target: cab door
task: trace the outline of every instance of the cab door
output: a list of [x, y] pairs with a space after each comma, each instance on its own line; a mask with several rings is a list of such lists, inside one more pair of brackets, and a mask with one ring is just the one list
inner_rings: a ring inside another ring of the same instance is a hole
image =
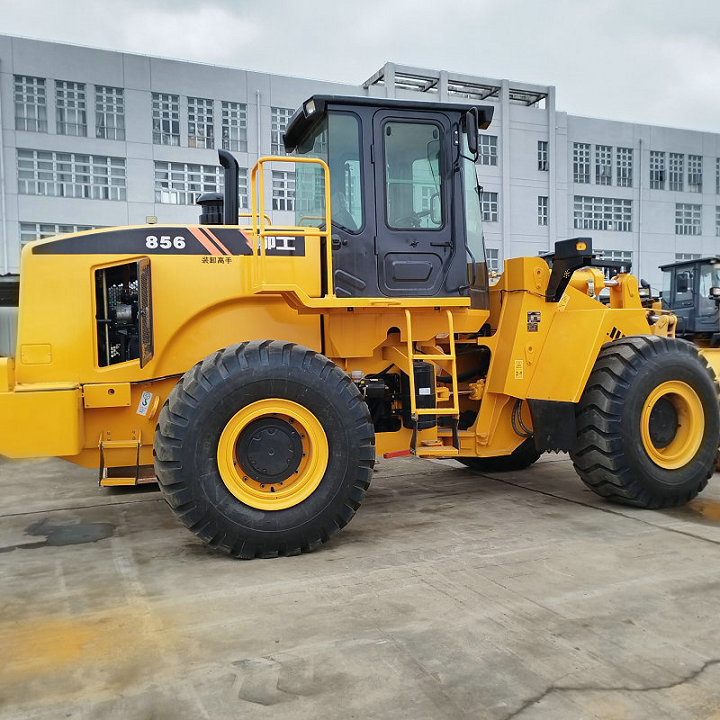
[[464, 278], [465, 260], [461, 258], [462, 268], [459, 278], [455, 277], [453, 260], [456, 254], [453, 241], [454, 214], [452, 210], [453, 172], [450, 160], [451, 126], [448, 117], [439, 113], [413, 113], [412, 117], [395, 113], [391, 110], [377, 111], [373, 117], [376, 232], [375, 246], [378, 268], [378, 289], [385, 296], [442, 296], [457, 295]]

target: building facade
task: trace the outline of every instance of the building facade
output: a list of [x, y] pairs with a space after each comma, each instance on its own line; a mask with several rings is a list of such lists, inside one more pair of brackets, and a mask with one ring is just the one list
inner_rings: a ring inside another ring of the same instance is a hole
[[[248, 213], [249, 173], [259, 155], [283, 154], [282, 133], [293, 111], [310, 95], [320, 93], [431, 99], [448, 102], [474, 100], [495, 105], [492, 127], [482, 133], [478, 165], [488, 258], [491, 268], [501, 270], [504, 258], [548, 251], [556, 239], [589, 235], [606, 257], [632, 262], [634, 272], [658, 286], [660, 264], [717, 252], [720, 233], [720, 134], [578, 117], [556, 110], [554, 87], [387, 64], [360, 86], [303, 79], [5, 36], [0, 36], [0, 275], [18, 274], [21, 245], [35, 238], [96, 227], [144, 224], [150, 217], [167, 224], [198, 221], [197, 195], [222, 188], [216, 149], [229, 149], [240, 161], [240, 210]], [[293, 223], [295, 197], [292, 165], [277, 164], [266, 179], [275, 223]]]

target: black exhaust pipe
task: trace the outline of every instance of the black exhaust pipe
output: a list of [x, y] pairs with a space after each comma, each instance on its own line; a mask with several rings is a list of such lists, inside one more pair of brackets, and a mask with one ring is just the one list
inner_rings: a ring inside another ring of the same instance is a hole
[[227, 151], [218, 149], [219, 161], [224, 170], [224, 225], [238, 225], [238, 214], [239, 210], [238, 199], [238, 182], [239, 166], [237, 161], [233, 155]]

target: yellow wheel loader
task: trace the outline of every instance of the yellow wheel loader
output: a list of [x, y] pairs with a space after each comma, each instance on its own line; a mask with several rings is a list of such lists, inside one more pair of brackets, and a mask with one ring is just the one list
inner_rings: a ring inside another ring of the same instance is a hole
[[[100, 485], [134, 484], [154, 474], [173, 513], [206, 543], [238, 558], [290, 555], [314, 549], [348, 523], [364, 499], [376, 455], [457, 459], [476, 472], [523, 469], [546, 451], [569, 451], [581, 480], [607, 500], [651, 508], [683, 504], [703, 489], [713, 468], [720, 431], [716, 378], [691, 344], [674, 338], [672, 318], [642, 307], [635, 277], [621, 272], [608, 282], [589, 238], [562, 240], [550, 256], [508, 259], [498, 280], [489, 285], [483, 242], [481, 196], [475, 170], [479, 130], [490, 126], [492, 106], [314, 95], [293, 115], [284, 139], [289, 156], [261, 158], [252, 171], [252, 212], [247, 225], [238, 224], [237, 162], [220, 150], [225, 177], [224, 195], [204, 194], [199, 225], [151, 225], [90, 231], [31, 243], [23, 250], [16, 357], [0, 359], [0, 452], [13, 458], [52, 454], [98, 471]], [[265, 193], [269, 171], [289, 168], [296, 174], [295, 225], [279, 226], [268, 223]], [[596, 298], [609, 285], [609, 304]]]

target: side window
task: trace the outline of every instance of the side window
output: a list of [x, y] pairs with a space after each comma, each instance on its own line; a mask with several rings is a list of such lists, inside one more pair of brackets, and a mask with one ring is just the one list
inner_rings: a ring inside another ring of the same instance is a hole
[[437, 229], [443, 225], [443, 208], [440, 166], [440, 129], [436, 124], [428, 123], [387, 122], [383, 131], [386, 186], [386, 214], [388, 226], [393, 229]]
[[714, 265], [702, 265], [700, 268], [700, 282], [698, 304], [699, 315], [715, 315], [718, 311], [718, 306], [715, 300], [711, 298], [710, 292], [711, 288], [720, 286], [718, 282], [718, 271]]
[[363, 225], [363, 212], [362, 181], [360, 165], [360, 130], [357, 116], [341, 113], [329, 113], [329, 164], [331, 175], [331, 205], [332, 221], [352, 232], [358, 231]]
[[[363, 227], [363, 206], [361, 164], [360, 128], [357, 116], [346, 113], [329, 112], [328, 116], [296, 150], [298, 156], [321, 159], [328, 163], [331, 177], [331, 217], [332, 223], [352, 232], [358, 232]], [[324, 174], [318, 165], [301, 163], [296, 166], [296, 223], [300, 226], [320, 227], [325, 221], [325, 195]]]
[[676, 293], [675, 298], [678, 305], [693, 305], [693, 289], [694, 275], [693, 268], [691, 267], [686, 269], [678, 270], [676, 276]]

